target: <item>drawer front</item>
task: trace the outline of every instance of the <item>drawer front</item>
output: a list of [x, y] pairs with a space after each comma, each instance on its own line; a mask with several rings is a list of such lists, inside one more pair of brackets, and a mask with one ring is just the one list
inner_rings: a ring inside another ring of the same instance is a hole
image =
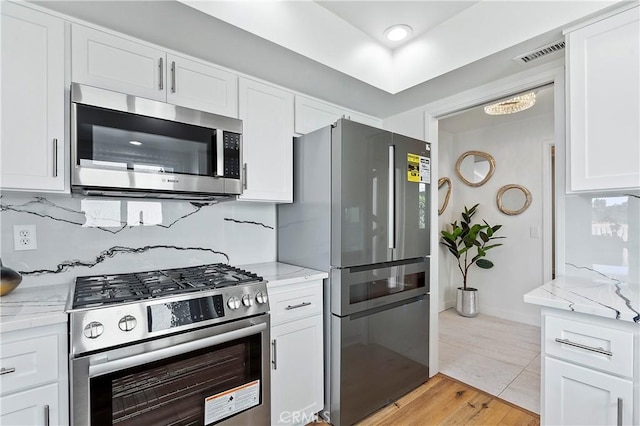
[[294, 285], [289, 289], [281, 288], [269, 292], [269, 296], [271, 319], [273, 325], [298, 319], [322, 313], [323, 304], [322, 291], [322, 281], [320, 280], [311, 285], [303, 284], [298, 286]]
[[633, 333], [596, 325], [584, 322], [548, 316], [545, 319], [545, 353], [563, 359], [607, 372], [628, 377], [633, 377]]
[[50, 382], [58, 379], [58, 355], [60, 351], [58, 335], [52, 334], [33, 338], [26, 340], [3, 342], [0, 354], [0, 368], [2, 373], [0, 377], [0, 393], [5, 394], [18, 390], [33, 387], [40, 384]]

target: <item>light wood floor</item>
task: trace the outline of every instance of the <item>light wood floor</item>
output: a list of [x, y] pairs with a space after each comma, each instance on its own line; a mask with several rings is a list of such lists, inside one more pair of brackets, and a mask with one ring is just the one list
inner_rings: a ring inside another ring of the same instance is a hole
[[535, 426], [540, 425], [540, 420], [538, 415], [493, 396], [442, 374], [437, 374], [425, 384], [375, 413], [358, 424], [358, 426], [397, 425], [414, 425], [418, 426], [437, 425], [492, 425]]

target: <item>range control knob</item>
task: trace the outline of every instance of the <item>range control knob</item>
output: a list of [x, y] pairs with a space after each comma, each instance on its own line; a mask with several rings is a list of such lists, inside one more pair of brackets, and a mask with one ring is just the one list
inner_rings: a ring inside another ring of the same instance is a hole
[[84, 328], [84, 333], [85, 337], [92, 339], [94, 339], [98, 337], [103, 333], [104, 329], [103, 324], [99, 322], [95, 321], [88, 323]]
[[258, 304], [264, 304], [268, 302], [268, 297], [266, 292], [264, 291], [259, 291], [256, 295], [256, 297], [255, 298]]
[[242, 296], [242, 302], [245, 307], [251, 307], [254, 303], [254, 299], [250, 295], [246, 294]]
[[118, 323], [118, 327], [123, 331], [127, 332], [132, 330], [136, 327], [137, 323], [137, 322], [136, 318], [130, 315], [126, 315], [120, 319]]
[[240, 301], [237, 297], [233, 296], [227, 300], [227, 305], [231, 310], [235, 310], [239, 308], [240, 306]]

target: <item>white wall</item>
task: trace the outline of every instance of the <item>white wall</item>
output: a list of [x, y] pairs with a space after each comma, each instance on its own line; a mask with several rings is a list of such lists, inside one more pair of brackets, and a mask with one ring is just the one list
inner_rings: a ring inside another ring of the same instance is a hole
[[[438, 218], [438, 237], [440, 232], [448, 224], [458, 219], [457, 203], [455, 199], [458, 195], [460, 186], [454, 183], [454, 174], [456, 158], [453, 153], [454, 147], [454, 136], [440, 129], [439, 134], [439, 149], [438, 158], [440, 177], [447, 177], [452, 180], [452, 184], [451, 193], [447, 208]], [[439, 312], [454, 306], [455, 302], [455, 287], [451, 285], [452, 278], [456, 272], [460, 273], [454, 263], [449, 259], [450, 255], [447, 249], [443, 246], [439, 244], [439, 275], [438, 279], [439, 291]], [[441, 207], [446, 191], [444, 186], [442, 191], [439, 191], [438, 202], [439, 207]]]
[[[24, 273], [21, 286], [38, 286], [54, 284], [72, 284], [75, 277], [111, 273], [121, 273], [189, 266], [212, 263], [227, 263], [234, 265], [272, 261], [276, 259], [275, 205], [267, 203], [226, 202], [215, 205], [205, 205], [183, 201], [142, 201], [119, 199], [80, 198], [58, 195], [9, 195], [5, 191], [0, 200], [2, 211], [0, 215], [0, 254], [4, 265]], [[13, 226], [31, 224], [36, 226], [37, 249], [32, 251], [14, 251]], [[140, 208], [145, 211], [142, 215], [144, 226], [139, 224]], [[44, 273], [32, 273], [43, 269]]]
[[[453, 193], [445, 215], [459, 221], [460, 213], [464, 207], [480, 203], [474, 222], [485, 220], [491, 225], [503, 224], [499, 234], [507, 238], [501, 241], [505, 245], [489, 251], [487, 258], [493, 261], [495, 265], [491, 270], [483, 270], [475, 266], [470, 269], [467, 284], [479, 289], [479, 304], [481, 313], [532, 324], [539, 324], [539, 308], [523, 303], [523, 294], [543, 284], [543, 253], [542, 236], [543, 206], [542, 179], [544, 144], [553, 139], [554, 123], [553, 111], [541, 115], [451, 135], [440, 132], [441, 170], [448, 165], [452, 170], [458, 156], [469, 150], [483, 151], [491, 154], [496, 160], [496, 170], [492, 178], [481, 187], [466, 186], [451, 170], [449, 175], [453, 184]], [[519, 184], [528, 188], [532, 196], [532, 204], [525, 212], [516, 216], [508, 216], [497, 210], [496, 195], [500, 187], [508, 184]], [[461, 285], [461, 277], [453, 258], [443, 248], [441, 258], [441, 290], [445, 295], [443, 301], [446, 307], [452, 306], [454, 289]], [[447, 159], [446, 140], [452, 145], [450, 152], [451, 158]], [[453, 272], [446, 283], [446, 270]], [[441, 222], [450, 223], [442, 217]]]

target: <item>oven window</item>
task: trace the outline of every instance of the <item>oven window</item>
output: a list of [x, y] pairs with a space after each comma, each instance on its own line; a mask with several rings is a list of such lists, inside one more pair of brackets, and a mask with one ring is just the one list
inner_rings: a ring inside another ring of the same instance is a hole
[[214, 158], [214, 142], [215, 130], [202, 127], [79, 104], [77, 104], [77, 151], [78, 165], [85, 167], [92, 167], [131, 170], [138, 172], [165, 173], [208, 176], [213, 176]]
[[[261, 344], [260, 334], [219, 345], [94, 378], [90, 381], [91, 425], [205, 425], [205, 400], [208, 400], [208, 418], [216, 419], [206, 424], [214, 424], [262, 403]], [[229, 415], [211, 414], [220, 408], [211, 405], [230, 395], [238, 395], [236, 409]]]
[[350, 296], [350, 303], [352, 304], [383, 297], [406, 291], [425, 287], [425, 272], [403, 274], [386, 278], [378, 279], [356, 284], [352, 284], [349, 288]]

